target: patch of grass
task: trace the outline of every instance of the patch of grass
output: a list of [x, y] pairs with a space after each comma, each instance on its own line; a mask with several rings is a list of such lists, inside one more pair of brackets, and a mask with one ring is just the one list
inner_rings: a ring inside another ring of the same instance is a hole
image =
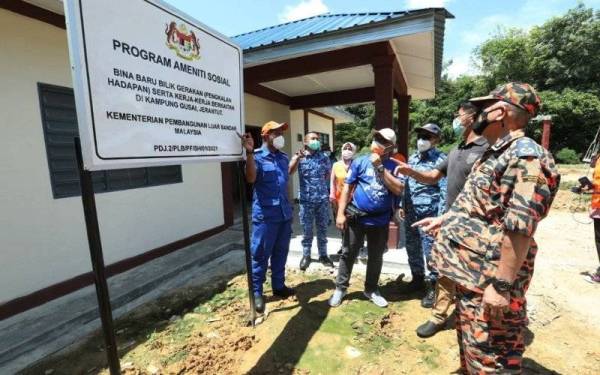
[[239, 288], [231, 287], [220, 293], [216, 294], [209, 300], [200, 304], [193, 309], [193, 312], [200, 314], [210, 314], [216, 310], [233, 302], [233, 301], [240, 300], [246, 297], [246, 290]]
[[439, 363], [437, 362], [437, 358], [439, 358], [440, 352], [437, 348], [431, 345], [423, 343], [424, 344], [419, 344], [415, 347], [418, 351], [422, 353], [423, 364], [424, 363], [431, 369], [436, 369], [439, 367]]
[[180, 319], [173, 324], [169, 329], [170, 333], [168, 336], [171, 342], [179, 343], [183, 343], [187, 338], [191, 336], [192, 332], [197, 324], [197, 319]]
[[569, 190], [573, 187], [578, 186], [580, 185], [578, 181], [570, 181], [566, 180], [568, 181], [561, 181], [559, 188], [561, 190]]
[[343, 371], [346, 364], [349, 364], [343, 353], [343, 349], [346, 345], [340, 345], [340, 343], [332, 341], [324, 345], [319, 345], [311, 346], [310, 349], [305, 352], [296, 366], [298, 368], [309, 370], [311, 374], [333, 374], [348, 373], [348, 371]]
[[189, 353], [189, 351], [184, 349], [178, 351], [171, 355], [161, 361], [162, 366], [167, 366], [171, 364], [179, 362], [185, 359]]

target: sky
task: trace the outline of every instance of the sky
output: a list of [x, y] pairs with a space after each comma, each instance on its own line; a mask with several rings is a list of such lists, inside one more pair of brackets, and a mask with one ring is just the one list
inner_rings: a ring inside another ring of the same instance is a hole
[[[477, 70], [471, 59], [472, 52], [478, 45], [500, 29], [516, 27], [527, 30], [555, 16], [563, 14], [569, 9], [577, 5], [577, 0], [277, 0], [165, 0], [170, 4], [229, 37], [254, 30], [324, 13], [382, 12], [433, 7], [444, 7], [457, 18], [446, 21], [444, 52], [444, 62], [452, 62], [447, 68], [448, 75], [453, 78], [463, 74], [476, 74]], [[600, 0], [580, 0], [586, 6], [600, 9]]]

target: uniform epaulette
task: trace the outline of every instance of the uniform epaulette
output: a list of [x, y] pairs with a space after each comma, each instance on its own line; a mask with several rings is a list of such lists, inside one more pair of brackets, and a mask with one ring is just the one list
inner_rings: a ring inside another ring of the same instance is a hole
[[530, 138], [526, 137], [522, 137], [515, 141], [515, 150], [516, 156], [520, 158], [529, 157], [540, 158], [543, 154], [540, 144], [539, 146], [535, 141]]

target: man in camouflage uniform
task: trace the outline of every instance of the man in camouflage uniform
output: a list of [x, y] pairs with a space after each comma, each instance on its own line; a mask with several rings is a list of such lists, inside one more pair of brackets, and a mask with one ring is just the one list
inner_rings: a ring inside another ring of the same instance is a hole
[[432, 263], [442, 275], [457, 283], [457, 330], [462, 370], [469, 374], [520, 374], [524, 349], [523, 331], [527, 322], [525, 293], [532, 277], [537, 246], [533, 236], [540, 220], [546, 216], [558, 188], [560, 177], [551, 154], [531, 139], [524, 136], [524, 129], [531, 117], [535, 116], [539, 108], [540, 100], [534, 89], [527, 84], [509, 83], [494, 89], [489, 96], [472, 99], [481, 109], [473, 128], [475, 134], [482, 134], [492, 145], [474, 165], [462, 191], [448, 212], [441, 217], [425, 219], [416, 224], [426, 231], [434, 232], [439, 230], [432, 253]]
[[[410, 176], [404, 176], [403, 181], [405, 185], [404, 199], [402, 204], [405, 216], [406, 240], [406, 249], [412, 276], [411, 282], [402, 286], [401, 291], [407, 293], [426, 289], [426, 293], [421, 302], [423, 307], [431, 308], [434, 300], [434, 288], [437, 277], [437, 272], [426, 264], [430, 256], [434, 238], [417, 227], [412, 227], [412, 224], [424, 218], [441, 215], [445, 211], [446, 197], [446, 177], [433, 184], [422, 183]], [[446, 155], [436, 148], [441, 136], [441, 129], [435, 124], [430, 123], [415, 129], [417, 136], [417, 151], [408, 160], [408, 164], [412, 170], [423, 172], [431, 171], [446, 160]], [[426, 271], [429, 271], [426, 278]]]

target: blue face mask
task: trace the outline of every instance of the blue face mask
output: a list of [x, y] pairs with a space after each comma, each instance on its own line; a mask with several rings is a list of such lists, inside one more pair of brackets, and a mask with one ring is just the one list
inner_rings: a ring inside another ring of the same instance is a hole
[[452, 124], [453, 128], [453, 133], [454, 131], [455, 136], [460, 137], [463, 135], [464, 131], [464, 127], [461, 122], [459, 117], [458, 119], [458, 117], [454, 119]]
[[321, 149], [321, 145], [319, 140], [310, 140], [308, 144], [308, 147], [312, 150], [317, 151]]

